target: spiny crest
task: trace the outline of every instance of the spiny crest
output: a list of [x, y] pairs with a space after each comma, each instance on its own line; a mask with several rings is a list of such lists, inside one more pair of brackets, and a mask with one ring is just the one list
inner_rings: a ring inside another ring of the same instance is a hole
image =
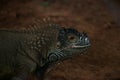
[[60, 29], [60, 28], [57, 24], [53, 23], [55, 22], [53, 21], [48, 17], [49, 18], [38, 19], [40, 18], [36, 18], [32, 21], [34, 22], [30, 24], [27, 29], [24, 29], [24, 32], [27, 32], [25, 31], [29, 32], [30, 30], [31, 34], [33, 32], [38, 32], [44, 29], [48, 30], [55, 29]]
[[48, 31], [55, 29], [60, 29], [60, 27], [56, 24], [55, 23], [53, 20], [48, 17], [49, 18], [42, 18], [44, 19], [39, 18], [35, 18], [31, 21], [33, 22], [29, 24], [28, 27], [24, 27], [19, 29], [15, 28], [17, 29], [0, 29], [2, 31], [8, 31], [13, 32], [17, 32], [30, 33], [28, 32], [32, 33], [36, 33], [39, 32], [43, 30], [50, 30]]

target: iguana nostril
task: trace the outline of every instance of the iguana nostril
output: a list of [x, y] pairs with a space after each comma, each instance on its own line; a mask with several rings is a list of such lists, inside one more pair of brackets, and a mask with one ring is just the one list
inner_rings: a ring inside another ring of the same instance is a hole
[[89, 44], [90, 43], [88, 38], [86, 36], [85, 40], [85, 44]]
[[85, 45], [89, 45], [90, 43], [89, 39], [86, 33], [82, 34], [82, 35], [79, 39], [78, 43], [76, 44], [80, 45], [78, 44]]

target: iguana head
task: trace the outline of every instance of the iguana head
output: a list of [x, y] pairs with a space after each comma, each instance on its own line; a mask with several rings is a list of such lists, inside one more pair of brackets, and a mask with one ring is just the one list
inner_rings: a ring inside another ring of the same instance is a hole
[[[48, 51], [47, 56], [44, 60], [43, 58], [43, 66], [37, 69], [37, 74], [38, 76], [42, 74], [43, 75], [48, 68], [52, 65], [59, 62], [64, 60], [67, 59], [68, 59], [73, 56], [77, 54], [83, 54], [84, 51], [91, 45], [88, 37], [86, 33], [81, 33], [76, 30], [77, 29], [67, 28], [62, 28], [58, 29], [58, 30], [56, 34], [54, 33], [51, 38], [55, 38], [53, 39], [57, 38], [56, 39], [55, 41], [51, 41], [55, 44], [50, 43], [52, 44], [50, 51]], [[49, 30], [51, 31], [49, 32], [55, 32], [53, 31]], [[55, 34], [56, 36], [53, 35]]]
[[67, 29], [63, 28], [59, 31], [58, 39], [57, 37], [58, 40], [57, 45], [57, 49], [56, 49], [53, 51], [49, 53], [48, 57], [48, 61], [53, 63], [54, 62], [60, 61], [68, 58], [74, 56], [74, 55], [80, 53], [78, 54], [83, 54], [83, 53], [89, 46], [90, 48], [90, 44], [91, 45], [88, 37], [86, 33], [81, 33], [74, 29], [70, 28], [65, 28]]

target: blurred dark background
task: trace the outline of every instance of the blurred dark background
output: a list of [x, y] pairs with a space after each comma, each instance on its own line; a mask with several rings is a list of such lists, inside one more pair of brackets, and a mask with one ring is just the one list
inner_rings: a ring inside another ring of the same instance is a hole
[[87, 54], [83, 55], [76, 56], [69, 60], [62, 62], [58, 65], [53, 66], [52, 70], [48, 73], [46, 73], [45, 80], [120, 80], [120, 0], [0, 0], [0, 27], [3, 28], [15, 28], [28, 27], [30, 23], [32, 23], [33, 18], [40, 18], [49, 17], [54, 22], [64, 26], [73, 27], [78, 30], [82, 32], [83, 31], [87, 32], [87, 33], [90, 37], [92, 46], [91, 47], [86, 53]]

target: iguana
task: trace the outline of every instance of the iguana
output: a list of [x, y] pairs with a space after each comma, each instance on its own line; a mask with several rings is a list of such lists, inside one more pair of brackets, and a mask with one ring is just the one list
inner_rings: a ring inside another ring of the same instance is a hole
[[6, 76], [8, 75], [9, 80], [26, 80], [27, 76], [31, 73], [35, 73], [38, 78], [38, 79], [43, 76], [47, 69], [52, 65], [69, 58], [77, 54], [81, 54], [90, 46], [90, 42], [88, 37], [87, 34], [78, 32], [76, 29], [70, 28], [65, 28], [55, 24], [47, 23], [41, 23], [38, 21], [39, 22], [34, 22], [33, 27], [29, 28], [25, 28], [24, 30], [20, 29], [22, 30], [17, 29], [13, 30], [4, 29], [0, 29], [0, 80], [2, 80]]

